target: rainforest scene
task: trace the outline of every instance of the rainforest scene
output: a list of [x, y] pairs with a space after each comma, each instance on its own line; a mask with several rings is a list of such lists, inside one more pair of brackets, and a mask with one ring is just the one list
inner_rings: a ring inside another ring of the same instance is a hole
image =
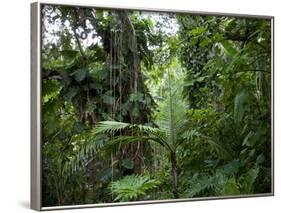
[[45, 207], [54, 206], [160, 200], [265, 194], [272, 192], [272, 130], [271, 105], [272, 99], [271, 84], [272, 80], [271, 19], [261, 18], [205, 15], [180, 13], [51, 5], [44, 5], [41, 9], [42, 28], [41, 32], [42, 124], [42, 202]]

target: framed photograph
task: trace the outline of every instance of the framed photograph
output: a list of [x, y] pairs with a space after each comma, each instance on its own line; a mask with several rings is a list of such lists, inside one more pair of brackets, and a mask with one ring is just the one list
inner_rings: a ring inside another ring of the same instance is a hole
[[231, 198], [241, 198], [261, 196], [270, 196], [274, 195], [273, 128], [273, 74], [273, 17], [269, 16], [153, 9], [149, 8], [120, 8], [89, 5], [69, 5], [43, 2], [31, 4], [31, 186], [31, 209], [43, 210], [141, 204]]

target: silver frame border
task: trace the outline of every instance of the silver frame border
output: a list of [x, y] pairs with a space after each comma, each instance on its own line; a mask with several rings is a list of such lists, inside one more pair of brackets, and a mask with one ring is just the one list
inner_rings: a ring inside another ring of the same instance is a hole
[[[274, 61], [275, 57], [274, 52], [274, 16], [263, 15], [243, 14], [229, 13], [215, 12], [195, 11], [172, 9], [149, 8], [141, 7], [128, 7], [117, 5], [108, 6], [110, 5], [89, 4], [69, 3], [46, 1], [40, 1], [31, 3], [31, 104], [31, 152], [31, 189], [30, 198], [31, 200], [30, 205], [31, 209], [39, 211], [71, 209], [101, 207], [123, 206], [134, 205], [168, 203], [185, 202], [192, 201], [213, 200], [262, 197], [274, 196], [274, 187], [275, 189], [274, 181], [275, 177], [274, 168], [274, 160], [275, 156], [274, 143], [274, 87], [275, 83], [274, 74]], [[271, 19], [271, 185], [271, 193], [229, 196], [190, 198], [179, 199], [159, 200], [128, 202], [114, 203], [89, 204], [79, 205], [62, 206], [42, 207], [42, 171], [41, 128], [41, 51], [41, 6], [46, 4], [55, 5], [91, 7], [110, 9], [117, 9], [136, 10], [161, 12], [184, 13], [198, 15], [209, 15], [220, 16], [239, 17], [263, 19]]]
[[40, 24], [41, 16], [41, 4], [36, 2], [31, 4], [31, 60], [30, 65], [31, 63], [31, 113], [30, 111], [31, 119], [31, 176], [31, 190], [30, 195], [31, 199], [30, 204], [31, 209], [39, 211], [41, 210], [41, 196], [42, 198], [41, 179], [41, 22]]

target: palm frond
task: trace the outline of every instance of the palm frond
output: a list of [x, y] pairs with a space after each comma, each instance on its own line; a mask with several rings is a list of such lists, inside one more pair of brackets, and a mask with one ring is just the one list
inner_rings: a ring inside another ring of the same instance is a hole
[[125, 129], [129, 127], [132, 124], [120, 122], [114, 121], [101, 121], [96, 125], [95, 132], [96, 134], [105, 133], [114, 133]]
[[81, 167], [84, 167], [88, 164], [89, 158], [93, 157], [95, 153], [96, 153], [100, 150], [101, 150], [104, 145], [104, 136], [99, 136], [101, 135], [91, 138], [93, 139], [88, 140], [82, 145], [80, 147], [75, 156], [71, 156], [69, 159], [69, 161], [65, 162], [63, 169], [64, 174], [67, 176], [71, 175], [78, 171]]
[[166, 140], [169, 144], [175, 150], [178, 142], [180, 138], [179, 137], [183, 131], [186, 127], [187, 119], [185, 119], [185, 112], [187, 104], [183, 100], [181, 91], [178, 85], [171, 82], [170, 76], [168, 76], [168, 88], [167, 88], [169, 92], [167, 97], [166, 98], [160, 105], [160, 112], [158, 113], [157, 114], [156, 118], [156, 122], [162, 131], [165, 132], [166, 136]]
[[[143, 125], [126, 123], [114, 121], [103, 121], [98, 123], [94, 132], [96, 136], [97, 135], [101, 134], [110, 133], [112, 138], [111, 138], [107, 144], [107, 147], [114, 147], [118, 149], [119, 151], [120, 147], [126, 144], [132, 143], [140, 141], [153, 141], [158, 143], [166, 148], [170, 150], [172, 150], [172, 148], [167, 142], [166, 136], [165, 132], [161, 129]], [[114, 135], [112, 134], [125, 129], [132, 130], [130, 134], [131, 135]]]
[[118, 136], [113, 138], [104, 146], [104, 150], [113, 150], [116, 152], [120, 151], [122, 147], [128, 144], [134, 143], [137, 142], [153, 142], [157, 143], [171, 151], [171, 147], [159, 138], [154, 136]]

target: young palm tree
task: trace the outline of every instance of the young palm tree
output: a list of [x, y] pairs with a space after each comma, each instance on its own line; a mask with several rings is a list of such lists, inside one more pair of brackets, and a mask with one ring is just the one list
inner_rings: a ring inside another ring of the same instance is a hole
[[[181, 136], [186, 129], [187, 119], [186, 121], [185, 115], [186, 105], [182, 99], [180, 91], [178, 91], [177, 87], [172, 86], [171, 83], [170, 76], [168, 76], [168, 96], [165, 101], [160, 104], [160, 111], [157, 116], [157, 122], [158, 128], [154, 128], [149, 126], [125, 123], [121, 122], [113, 121], [107, 121], [99, 122], [96, 127], [95, 134], [105, 134], [118, 135], [112, 137], [109, 143], [108, 143], [111, 148], [114, 144], [119, 147], [126, 144], [138, 142], [155, 142], [161, 145], [166, 150], [169, 155], [169, 159], [171, 164], [171, 174], [173, 190], [173, 195], [175, 199], [179, 197], [177, 188], [178, 182], [177, 164], [177, 160], [176, 156], [177, 148], [184, 140]], [[123, 135], [115, 134], [119, 132], [129, 132], [129, 134]]]

